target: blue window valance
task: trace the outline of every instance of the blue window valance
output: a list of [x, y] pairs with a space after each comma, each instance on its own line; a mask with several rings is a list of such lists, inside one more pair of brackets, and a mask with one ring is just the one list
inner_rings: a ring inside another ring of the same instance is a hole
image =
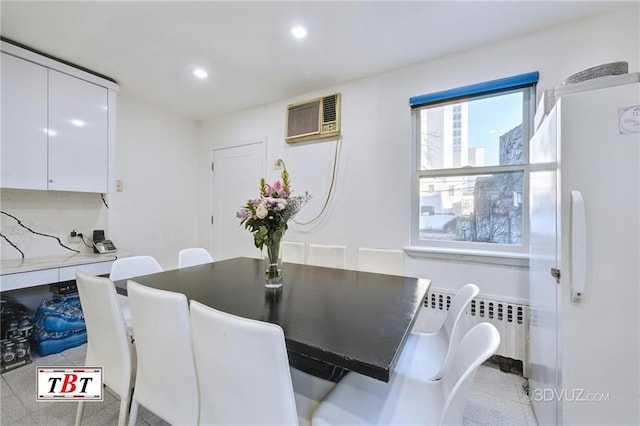
[[539, 72], [533, 72], [499, 79], [475, 84], [433, 93], [411, 97], [408, 102], [413, 109], [428, 104], [460, 98], [490, 93], [498, 91], [513, 89], [529, 86], [537, 83], [539, 76]]

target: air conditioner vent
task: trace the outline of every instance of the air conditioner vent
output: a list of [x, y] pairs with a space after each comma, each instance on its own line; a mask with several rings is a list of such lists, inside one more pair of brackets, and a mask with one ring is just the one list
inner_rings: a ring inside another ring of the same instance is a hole
[[336, 95], [327, 97], [323, 98], [323, 120], [325, 123], [330, 122], [336, 122]]
[[308, 140], [340, 136], [340, 107], [341, 94], [336, 94], [328, 96], [288, 105], [286, 119], [286, 141], [290, 143]]

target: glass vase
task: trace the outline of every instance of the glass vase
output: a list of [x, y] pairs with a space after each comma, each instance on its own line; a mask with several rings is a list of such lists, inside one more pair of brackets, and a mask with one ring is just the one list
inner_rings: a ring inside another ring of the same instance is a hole
[[282, 262], [280, 255], [280, 240], [272, 241], [266, 244], [267, 248], [267, 255], [265, 258], [265, 287], [270, 288], [278, 288], [283, 285]]

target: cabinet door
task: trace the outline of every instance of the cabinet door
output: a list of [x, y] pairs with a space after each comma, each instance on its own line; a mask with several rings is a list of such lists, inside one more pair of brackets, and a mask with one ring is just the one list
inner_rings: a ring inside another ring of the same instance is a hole
[[48, 189], [57, 190], [107, 193], [108, 189], [108, 99], [107, 89], [53, 70], [49, 70], [49, 182]]
[[0, 187], [8, 188], [37, 189], [47, 189], [47, 69], [42, 66], [2, 53], [1, 60], [1, 177]]

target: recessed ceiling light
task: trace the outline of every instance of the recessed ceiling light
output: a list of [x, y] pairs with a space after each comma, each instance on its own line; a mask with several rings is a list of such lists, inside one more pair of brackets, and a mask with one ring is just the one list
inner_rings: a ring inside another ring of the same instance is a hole
[[300, 39], [306, 37], [307, 33], [306, 29], [302, 26], [298, 25], [291, 28], [291, 33], [295, 38]]
[[193, 75], [198, 78], [200, 79], [204, 79], [208, 77], [208, 75], [207, 71], [201, 68], [198, 68], [193, 71]]

